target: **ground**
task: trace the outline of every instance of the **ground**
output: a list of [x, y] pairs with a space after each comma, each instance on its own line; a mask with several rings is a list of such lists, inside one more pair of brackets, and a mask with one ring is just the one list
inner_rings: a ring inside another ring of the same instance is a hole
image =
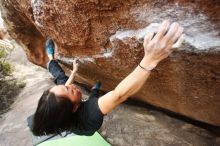
[[[174, 114], [168, 114], [160, 109], [154, 108], [148, 105], [130, 101], [128, 101], [117, 108], [112, 112], [106, 116], [105, 116], [103, 125], [99, 131], [107, 140], [115, 146], [188, 146], [220, 146], [220, 135], [210, 131], [213, 127], [189, 120], [180, 118]], [[10, 111], [4, 114], [0, 120], [0, 146], [30, 146], [32, 145], [30, 132], [27, 126], [26, 118], [34, 112], [39, 98], [44, 90], [52, 86], [53, 86], [52, 77], [46, 70], [35, 65], [27, 61], [25, 54], [19, 46], [16, 46], [16, 48], [10, 56], [10, 61], [15, 67], [14, 75], [21, 80], [26, 81], [26, 86], [18, 96], [12, 106]], [[89, 95], [83, 90], [85, 96]]]

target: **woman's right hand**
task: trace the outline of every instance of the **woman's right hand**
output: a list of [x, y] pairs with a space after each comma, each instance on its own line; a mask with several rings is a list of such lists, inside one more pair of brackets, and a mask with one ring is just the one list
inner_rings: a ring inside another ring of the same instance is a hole
[[141, 63], [141, 66], [152, 69], [153, 68], [162, 60], [168, 57], [175, 49], [176, 48], [180, 47], [184, 39], [183, 28], [179, 24], [175, 22], [170, 25], [169, 21], [165, 20], [161, 25], [158, 32], [157, 32], [155, 36], [153, 32], [146, 35], [144, 39], [144, 43], [143, 43], [145, 54], [143, 59]]
[[73, 62], [73, 72], [77, 72], [78, 70], [79, 63], [78, 62], [78, 58], [75, 58]]

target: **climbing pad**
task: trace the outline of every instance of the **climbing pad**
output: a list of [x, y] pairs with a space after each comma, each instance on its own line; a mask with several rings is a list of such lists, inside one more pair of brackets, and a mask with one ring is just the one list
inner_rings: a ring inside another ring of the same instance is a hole
[[81, 136], [75, 135], [62, 138], [53, 140], [48, 140], [36, 146], [111, 146], [97, 131], [94, 135], [90, 136]]
[[[32, 134], [32, 142], [34, 146], [112, 146], [97, 132], [96, 132], [91, 136], [80, 136], [73, 133], [63, 132], [62, 131], [61, 135], [54, 134], [50, 135], [40, 136], [36, 136]], [[28, 127], [33, 127], [31, 126], [33, 123], [33, 115], [32, 115], [27, 118]]]

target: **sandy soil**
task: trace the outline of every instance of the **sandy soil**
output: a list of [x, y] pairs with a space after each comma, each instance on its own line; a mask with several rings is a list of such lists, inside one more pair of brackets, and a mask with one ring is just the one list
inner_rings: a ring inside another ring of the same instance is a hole
[[50, 80], [51, 76], [43, 69], [32, 64], [32, 63], [28, 62], [24, 53], [19, 46], [16, 46], [16, 48], [12, 53], [10, 56], [9, 61], [13, 64], [15, 68], [15, 72], [13, 73], [18, 79], [26, 82], [26, 86], [18, 96], [11, 108], [11, 109], [8, 113], [4, 114], [0, 120], [0, 146], [17, 146], [15, 145], [24, 146], [28, 146], [32, 145], [29, 129], [27, 127], [26, 118], [34, 112], [38, 99], [42, 93], [45, 88], [47, 88], [53, 84]]
[[[160, 111], [144, 104], [140, 104], [136, 102], [129, 101], [121, 105], [105, 117], [103, 125], [100, 132], [109, 142], [116, 146], [220, 146], [220, 135], [213, 133], [208, 130], [203, 129], [208, 126], [200, 123], [198, 127], [188, 120], [182, 120], [180, 119]], [[39, 98], [44, 90], [45, 89], [54, 86], [50, 75], [46, 70], [34, 65], [27, 61], [25, 54], [19, 46], [16, 46], [16, 48], [10, 56], [10, 61], [15, 67], [15, 71], [14, 75], [18, 78], [26, 81], [26, 86], [18, 96], [10, 111], [4, 115], [0, 120], [0, 146], [30, 146], [32, 145], [30, 133], [25, 119], [34, 112]], [[201, 128], [201, 126], [205, 127]]]

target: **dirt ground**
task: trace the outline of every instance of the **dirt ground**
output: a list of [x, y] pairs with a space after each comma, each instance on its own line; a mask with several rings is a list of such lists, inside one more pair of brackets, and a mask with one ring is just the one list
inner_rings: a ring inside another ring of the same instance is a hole
[[[218, 134], [219, 128], [210, 126], [177, 116], [175, 114], [171, 114], [145, 104], [137, 103], [139, 102], [128, 101], [117, 108], [105, 117], [103, 125], [99, 131], [112, 145], [117, 146], [220, 146], [220, 134]], [[0, 146], [30, 146], [32, 145], [30, 132], [27, 126], [26, 118], [34, 112], [39, 98], [44, 90], [45, 89], [53, 86], [51, 75], [44, 69], [34, 65], [27, 61], [25, 54], [19, 46], [16, 46], [16, 48], [10, 56], [10, 61], [15, 67], [14, 75], [18, 78], [26, 82], [26, 86], [23, 90], [17, 97], [9, 112], [5, 113], [0, 120]], [[83, 96], [87, 96], [85, 91]], [[215, 132], [212, 132], [213, 128]]]

